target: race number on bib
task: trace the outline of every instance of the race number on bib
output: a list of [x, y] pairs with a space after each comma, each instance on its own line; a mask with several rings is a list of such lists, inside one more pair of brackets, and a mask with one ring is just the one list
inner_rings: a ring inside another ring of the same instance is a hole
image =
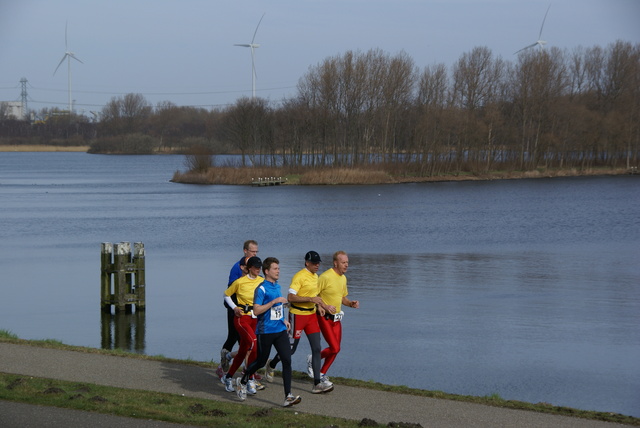
[[283, 305], [278, 305], [276, 306], [272, 306], [270, 310], [270, 320], [279, 320], [283, 318]]
[[341, 321], [344, 315], [344, 313], [345, 312], [341, 311], [335, 314], [334, 315], [334, 322], [336, 322]]

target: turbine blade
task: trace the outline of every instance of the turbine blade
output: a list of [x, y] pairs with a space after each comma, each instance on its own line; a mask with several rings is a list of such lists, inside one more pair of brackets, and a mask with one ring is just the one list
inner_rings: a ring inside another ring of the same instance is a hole
[[69, 56], [74, 59], [84, 64], [83, 61], [82, 61], [78, 58], [72, 53], [70, 53]]
[[234, 46], [249, 47], [250, 49], [251, 45], [249, 44], [234, 44]]
[[68, 48], [67, 37], [68, 21], [65, 24], [65, 49], [67, 52]]
[[514, 55], [520, 52], [531, 48], [539, 44], [536, 42], [532, 44], [524, 47], [521, 49], [515, 52], [514, 51]]
[[55, 70], [53, 74], [55, 75], [55, 74], [60, 66], [64, 61], [67, 57], [68, 54], [66, 52], [65, 54], [62, 58]]
[[255, 29], [254, 34], [252, 39], [251, 44], [253, 44], [258, 30], [259, 26], [263, 19], [266, 13], [263, 13], [263, 14]]
[[548, 13], [551, 6], [551, 3], [548, 7], [542, 22], [539, 34], [538, 39], [541, 39], [541, 36], [546, 19]]

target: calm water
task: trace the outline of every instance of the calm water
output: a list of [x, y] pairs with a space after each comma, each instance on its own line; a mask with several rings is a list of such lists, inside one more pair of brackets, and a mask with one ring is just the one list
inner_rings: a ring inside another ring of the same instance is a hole
[[[54, 338], [70, 344], [97, 347], [122, 347], [153, 355], [202, 360], [215, 360], [226, 335], [222, 297], [230, 267], [241, 255], [241, 242], [252, 237], [260, 242], [260, 256], [277, 256], [281, 261], [283, 289], [302, 264], [302, 255], [311, 248], [321, 253], [328, 269], [332, 252], [342, 248], [350, 253], [349, 286], [351, 298], [361, 300], [361, 310], [346, 310], [343, 349], [329, 374], [468, 395], [498, 394], [504, 398], [640, 416], [640, 182], [638, 177], [588, 178], [367, 186], [270, 187], [181, 185], [168, 182], [175, 170], [184, 169], [182, 156], [105, 156], [74, 153], [0, 153], [0, 327], [27, 339]], [[144, 242], [146, 250], [147, 311], [125, 317], [101, 317], [99, 301], [100, 247], [101, 242]], [[294, 359], [294, 367], [302, 371], [308, 348], [304, 341]]]

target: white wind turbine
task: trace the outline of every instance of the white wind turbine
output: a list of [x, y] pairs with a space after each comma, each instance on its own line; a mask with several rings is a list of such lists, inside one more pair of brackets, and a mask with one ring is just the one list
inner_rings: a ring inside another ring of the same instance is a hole
[[255, 61], [255, 57], [254, 50], [261, 45], [254, 43], [258, 28], [261, 22], [265, 15], [264, 12], [261, 18], [256, 27], [251, 43], [247, 44], [234, 44], [234, 46], [248, 47], [251, 51], [252, 69], [252, 98], [255, 98], [255, 84], [256, 78]]
[[551, 6], [551, 3], [548, 7], [542, 22], [539, 34], [538, 39], [536, 42], [521, 49], [515, 52], [514, 54], [516, 54], [527, 49], [529, 49], [533, 47], [538, 46], [539, 46], [541, 50], [547, 42], [541, 39], [541, 37], [545, 21], [549, 10]]
[[81, 63], [84, 63], [79, 59], [77, 58], [73, 52], [69, 51], [68, 47], [67, 34], [67, 30], [68, 22], [65, 25], [65, 53], [55, 70], [53, 74], [55, 74], [62, 63], [67, 59], [68, 71], [68, 96], [69, 110], [69, 114], [71, 114], [72, 110], [71, 80], [71, 58]]

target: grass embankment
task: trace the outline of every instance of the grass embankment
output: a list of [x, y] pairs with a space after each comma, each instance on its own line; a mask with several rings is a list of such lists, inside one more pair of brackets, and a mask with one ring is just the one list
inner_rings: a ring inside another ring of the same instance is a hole
[[176, 170], [171, 181], [188, 184], [206, 184], [243, 185], [250, 184], [259, 178], [282, 178], [288, 184], [298, 184], [302, 185], [325, 184], [329, 185], [342, 184], [370, 184], [393, 183], [394, 179], [384, 171], [349, 168], [316, 168], [305, 170], [301, 168], [296, 169], [261, 167], [247, 167], [243, 168], [229, 167], [213, 167], [204, 172], [191, 172], [182, 173]]
[[580, 169], [576, 168], [556, 169], [539, 168], [532, 171], [491, 171], [484, 173], [475, 173], [463, 172], [456, 174], [445, 174], [426, 176], [402, 172], [389, 172], [372, 166], [357, 168], [334, 168], [330, 167], [318, 168], [296, 169], [260, 167], [237, 168], [233, 167], [211, 167], [205, 172], [198, 172], [192, 171], [184, 172], [176, 171], [171, 180], [176, 183], [193, 184], [231, 184], [246, 185], [251, 184], [259, 178], [280, 177], [285, 180], [285, 184], [316, 185], [417, 183], [429, 182], [454, 181], [509, 180], [529, 178], [575, 177], [613, 175], [626, 175], [632, 173], [626, 168], [592, 168]]
[[[278, 408], [258, 408], [245, 405], [180, 396], [171, 394], [116, 388], [83, 383], [63, 381], [0, 373], [0, 399], [42, 405], [98, 412], [122, 416], [166, 421], [183, 424], [269, 427], [274, 426], [292, 426], [323, 427], [329, 426], [352, 427], [362, 426], [362, 422], [289, 411]], [[414, 395], [558, 415], [640, 426], [640, 419], [615, 413], [586, 411], [543, 403], [534, 404], [511, 400], [504, 400], [496, 394], [482, 397], [455, 395], [442, 392], [412, 389], [404, 386], [392, 386], [383, 384], [336, 377], [331, 378], [337, 384]], [[25, 341], [5, 330], [0, 330], [0, 341], [19, 344], [119, 356], [123, 357], [148, 359], [215, 369], [217, 363], [170, 359], [160, 356], [148, 356], [120, 351], [70, 346], [54, 340]], [[306, 373], [294, 372], [294, 378], [307, 379]]]
[[257, 178], [274, 177], [281, 177], [286, 180], [285, 184], [312, 185], [356, 185], [456, 181], [471, 181], [540, 178], [585, 176], [622, 175], [631, 173], [627, 168], [595, 168], [579, 169], [575, 168], [559, 169], [549, 169], [541, 168], [531, 171], [492, 171], [484, 173], [465, 173], [424, 176], [399, 172], [387, 172], [381, 169], [367, 168], [334, 168], [330, 167], [320, 168], [296, 169], [260, 167], [251, 168], [219, 167], [211, 167], [205, 172], [175, 172], [171, 181], [178, 183], [196, 184], [243, 185], [252, 184]]

